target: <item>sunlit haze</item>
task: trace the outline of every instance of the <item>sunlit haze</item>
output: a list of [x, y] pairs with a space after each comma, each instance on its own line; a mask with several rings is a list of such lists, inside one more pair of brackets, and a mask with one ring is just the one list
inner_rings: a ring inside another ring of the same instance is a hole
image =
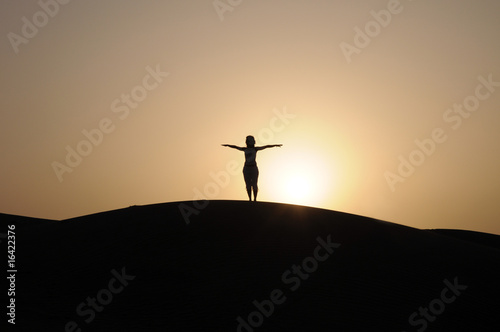
[[245, 145], [245, 136], [254, 134], [257, 145], [284, 144], [280, 147], [259, 151], [256, 158], [260, 173], [258, 200], [306, 205], [367, 216], [419, 228], [445, 228], [466, 229], [499, 234], [500, 143], [500, 2], [492, 0], [395, 1], [227, 1], [134, 1], [130, 0], [88, 1], [43, 0], [39, 1], [2, 1], [0, 13], [3, 38], [0, 44], [1, 178], [0, 212], [57, 220], [130, 206], [208, 198], [214, 200], [248, 200], [242, 173], [244, 154], [220, 144]]

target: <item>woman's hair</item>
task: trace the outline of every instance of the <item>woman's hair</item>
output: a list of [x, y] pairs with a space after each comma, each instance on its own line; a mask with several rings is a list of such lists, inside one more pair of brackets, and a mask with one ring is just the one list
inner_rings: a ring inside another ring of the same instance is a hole
[[254, 147], [255, 145], [255, 140], [253, 136], [250, 135], [246, 137], [246, 145], [250, 147]]

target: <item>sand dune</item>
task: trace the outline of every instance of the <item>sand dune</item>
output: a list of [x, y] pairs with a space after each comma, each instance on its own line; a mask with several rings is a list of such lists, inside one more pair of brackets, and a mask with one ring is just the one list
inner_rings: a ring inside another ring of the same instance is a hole
[[16, 260], [18, 267], [16, 283], [16, 331], [135, 331], [464, 331], [499, 331], [500, 236], [456, 230], [422, 230], [360, 216], [320, 209], [275, 203], [232, 201], [211, 201], [191, 215], [188, 225], [179, 208], [180, 204], [193, 207], [192, 202], [178, 202], [132, 207], [60, 221], [41, 220], [1, 214], [0, 222], [3, 231], [7, 224], [16, 224]]

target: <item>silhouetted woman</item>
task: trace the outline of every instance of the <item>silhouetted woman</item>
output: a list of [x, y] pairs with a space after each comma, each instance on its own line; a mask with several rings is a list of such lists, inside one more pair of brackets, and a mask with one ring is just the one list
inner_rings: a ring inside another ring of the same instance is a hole
[[247, 147], [239, 147], [234, 145], [224, 144], [222, 146], [233, 148], [245, 152], [245, 162], [243, 170], [244, 179], [246, 184], [246, 188], [250, 202], [251, 200], [251, 193], [253, 188], [254, 197], [254, 201], [256, 201], [258, 190], [257, 184], [259, 172], [256, 162], [256, 155], [258, 151], [268, 148], [275, 147], [281, 147], [283, 144], [268, 145], [259, 147], [255, 147], [255, 140], [253, 136], [246, 136], [246, 143]]

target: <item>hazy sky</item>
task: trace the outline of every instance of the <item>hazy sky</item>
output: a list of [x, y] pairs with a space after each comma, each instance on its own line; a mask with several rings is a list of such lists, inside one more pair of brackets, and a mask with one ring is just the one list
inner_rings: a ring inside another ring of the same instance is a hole
[[1, 66], [0, 87], [1, 136], [0, 212], [44, 218], [61, 219], [129, 206], [193, 199], [198, 192], [212, 199], [247, 200], [242, 173], [243, 153], [219, 144], [244, 145], [245, 135], [254, 134], [258, 145], [282, 143], [283, 147], [258, 152], [260, 200], [309, 205], [373, 217], [419, 228], [460, 228], [500, 234], [500, 147], [500, 2], [496, 0], [306, 1], [233, 0], [205, 1], [60, 0], [22, 1], [1, 1], [0, 18], [3, 37], [0, 47]]

